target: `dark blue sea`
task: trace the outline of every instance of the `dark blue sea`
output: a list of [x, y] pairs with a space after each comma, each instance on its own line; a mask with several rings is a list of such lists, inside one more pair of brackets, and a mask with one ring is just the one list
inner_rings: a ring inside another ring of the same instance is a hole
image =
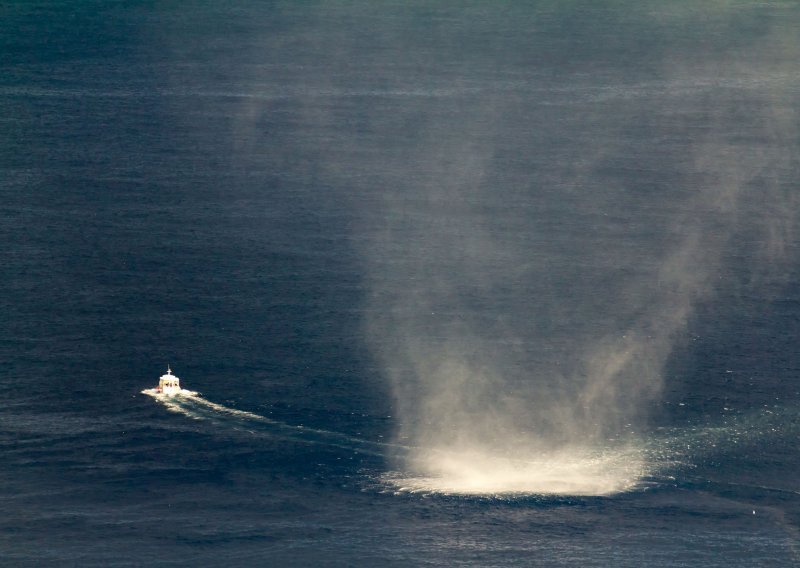
[[[590, 0], [525, 2], [271, 1], [10, 0], [0, 3], [0, 566], [800, 566], [800, 4], [789, 1]], [[172, 397], [148, 395], [169, 364], [189, 393]]]

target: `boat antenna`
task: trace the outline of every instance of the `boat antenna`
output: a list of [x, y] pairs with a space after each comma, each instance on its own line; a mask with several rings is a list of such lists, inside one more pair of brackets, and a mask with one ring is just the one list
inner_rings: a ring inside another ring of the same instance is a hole
[[171, 374], [171, 369], [169, 363], [168, 366], [168, 374]]

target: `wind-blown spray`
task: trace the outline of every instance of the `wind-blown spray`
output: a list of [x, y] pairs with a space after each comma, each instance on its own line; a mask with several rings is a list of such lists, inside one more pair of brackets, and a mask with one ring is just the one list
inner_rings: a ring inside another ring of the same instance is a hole
[[[384, 222], [371, 232], [366, 251], [370, 291], [366, 335], [392, 382], [400, 421], [397, 435], [415, 450], [398, 465], [407, 473], [393, 478], [402, 488], [462, 493], [535, 492], [603, 495], [631, 488], [654, 467], [640, 450], [640, 430], [646, 423], [646, 407], [661, 391], [664, 368], [698, 301], [707, 301], [730, 280], [730, 257], [747, 245], [777, 252], [797, 214], [797, 201], [774, 172], [790, 169], [785, 143], [791, 139], [796, 122], [780, 92], [786, 87], [772, 39], [762, 49], [775, 68], [754, 59], [745, 69], [729, 60], [714, 61], [730, 74], [730, 85], [708, 84], [698, 69], [673, 69], [661, 82], [618, 88], [617, 99], [605, 92], [602, 110], [582, 92], [557, 91], [534, 102], [479, 101], [458, 110], [446, 122], [437, 114], [416, 148], [401, 157], [409, 176], [386, 190], [378, 216]], [[751, 215], [761, 200], [782, 211], [778, 225]], [[538, 147], [548, 158], [531, 157], [523, 182], [517, 146]], [[738, 117], [743, 107], [752, 112], [744, 125]], [[630, 132], [629, 124], [641, 124], [644, 132]], [[389, 172], [403, 168], [390, 162]]]

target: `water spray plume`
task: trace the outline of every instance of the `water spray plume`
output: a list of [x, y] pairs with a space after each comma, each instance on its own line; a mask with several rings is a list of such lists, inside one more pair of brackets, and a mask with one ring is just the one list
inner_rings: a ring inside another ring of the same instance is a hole
[[[433, 115], [431, 130], [405, 160], [418, 172], [386, 192], [380, 214], [385, 224], [371, 235], [367, 253], [371, 292], [366, 333], [393, 386], [400, 419], [398, 435], [415, 449], [397, 463], [396, 485], [411, 490], [474, 494], [522, 493], [607, 494], [631, 489], [650, 472], [641, 432], [647, 423], [646, 408], [661, 392], [664, 369], [698, 302], [710, 301], [727, 277], [727, 259], [745, 228], [781, 241], [771, 223], [760, 226], [745, 217], [754, 193], [797, 214], [797, 202], [769, 173], [787, 159], [780, 141], [792, 133], [773, 120], [775, 91], [740, 89], [725, 99], [708, 100], [691, 72], [677, 72], [665, 80], [667, 93], [645, 92], [604, 105], [605, 117], [569, 106], [572, 123], [532, 112], [523, 118], [518, 107], [502, 111], [500, 104], [465, 106], [450, 123]], [[527, 134], [520, 122], [541, 138], [553, 137], [551, 161], [528, 166], [533, 175], [523, 190], [514, 174], [514, 147]], [[635, 143], [621, 124], [647, 124], [655, 141], [667, 130], [681, 141], [681, 149], [658, 156], [660, 163], [641, 163]], [[560, 137], [581, 139], [582, 124], [589, 124], [600, 141], [619, 136], [616, 146], [595, 150], [587, 140], [579, 176], [564, 152], [576, 152], [575, 143], [558, 149]], [[620, 177], [634, 165], [671, 180], [671, 192], [659, 192], [641, 181]], [[654, 109], [668, 116], [674, 104], [703, 118], [701, 135], [696, 124], [653, 121]], [[737, 111], [740, 98], [762, 111], [749, 119], [749, 142], [741, 143]], [[736, 64], [724, 59], [715, 63], [735, 74]], [[780, 215], [780, 232], [796, 223]], [[528, 191], [526, 207], [517, 206], [520, 191]]]

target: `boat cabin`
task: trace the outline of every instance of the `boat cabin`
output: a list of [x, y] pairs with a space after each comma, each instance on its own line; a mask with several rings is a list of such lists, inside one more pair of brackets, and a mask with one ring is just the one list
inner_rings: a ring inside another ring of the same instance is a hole
[[159, 380], [158, 391], [164, 394], [175, 394], [181, 391], [180, 383], [178, 377], [172, 375], [170, 367], [168, 365], [168, 370], [166, 374], [162, 375]]

